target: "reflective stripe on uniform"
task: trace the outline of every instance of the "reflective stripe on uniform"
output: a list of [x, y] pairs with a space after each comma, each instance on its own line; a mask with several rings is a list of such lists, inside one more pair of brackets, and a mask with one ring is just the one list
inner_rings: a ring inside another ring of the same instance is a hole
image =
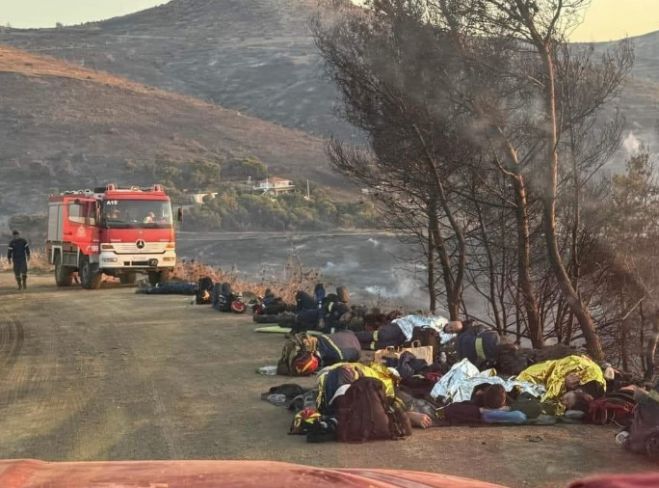
[[378, 330], [376, 330], [375, 332], [374, 330], [372, 337], [372, 341], [370, 344], [370, 348], [371, 350], [375, 350], [376, 348], [376, 344], [378, 340]]
[[483, 361], [487, 359], [487, 358], [484, 351], [483, 337], [477, 337], [475, 341], [475, 349], [479, 360]]
[[338, 355], [339, 359], [343, 361], [344, 357], [340, 348], [334, 343], [332, 339], [331, 339], [327, 336], [323, 337], [329, 345], [335, 350]]

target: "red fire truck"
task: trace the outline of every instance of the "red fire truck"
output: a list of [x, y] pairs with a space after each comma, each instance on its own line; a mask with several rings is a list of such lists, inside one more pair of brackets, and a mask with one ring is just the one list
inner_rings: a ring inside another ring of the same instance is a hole
[[170, 199], [159, 184], [149, 187], [118, 187], [112, 183], [103, 188], [65, 192], [49, 197], [47, 250], [49, 262], [55, 266], [55, 281], [58, 286], [70, 286], [75, 272], [79, 273], [82, 288], [92, 289], [100, 287], [102, 274], [118, 277], [122, 283], [135, 283], [136, 273], [147, 273], [152, 284], [167, 280], [176, 263], [175, 236]]

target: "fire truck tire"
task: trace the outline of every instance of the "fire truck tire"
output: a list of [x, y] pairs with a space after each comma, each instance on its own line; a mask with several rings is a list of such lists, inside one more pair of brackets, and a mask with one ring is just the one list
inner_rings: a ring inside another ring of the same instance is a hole
[[79, 270], [81, 286], [86, 289], [99, 289], [102, 279], [102, 275], [98, 268], [98, 265], [90, 263], [88, 258], [84, 257], [81, 257]]
[[170, 278], [170, 270], [163, 270], [159, 271], [149, 271], [148, 274], [149, 283], [153, 286], [155, 286], [161, 283], [168, 281]]
[[170, 280], [170, 274], [171, 274], [169, 269], [165, 269], [160, 272], [160, 283], [165, 282]]
[[55, 272], [54, 270], [56, 285], [60, 287], [64, 287], [71, 286], [73, 278], [73, 271], [70, 267], [62, 266], [62, 260], [60, 253], [56, 254], [54, 262], [55, 266]]
[[136, 280], [136, 273], [132, 272], [131, 272], [120, 275], [119, 279], [121, 284], [126, 284], [131, 285], [135, 284]]
[[160, 273], [155, 271], [149, 271], [148, 274], [148, 279], [151, 286], [155, 286], [159, 284], [160, 280]]

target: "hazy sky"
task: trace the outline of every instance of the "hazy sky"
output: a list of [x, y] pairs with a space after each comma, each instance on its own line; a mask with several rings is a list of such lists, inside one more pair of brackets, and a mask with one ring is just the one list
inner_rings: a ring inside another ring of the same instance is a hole
[[[52, 27], [59, 21], [65, 25], [97, 20], [129, 13], [167, 2], [164, 0], [0, 0], [0, 24], [10, 23], [13, 27]], [[573, 40], [582, 41], [596, 41], [616, 39], [629, 35], [634, 36], [659, 30], [659, 0], [592, 0], [591, 7], [586, 13], [584, 23], [573, 33]]]

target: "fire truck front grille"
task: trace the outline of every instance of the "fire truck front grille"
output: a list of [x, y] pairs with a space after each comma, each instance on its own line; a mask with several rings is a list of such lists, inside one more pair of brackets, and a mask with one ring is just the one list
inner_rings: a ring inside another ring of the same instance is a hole
[[136, 242], [132, 243], [112, 243], [113, 248], [117, 254], [156, 254], [165, 252], [165, 247], [167, 243], [161, 242], [145, 242], [143, 248], [138, 248]]

